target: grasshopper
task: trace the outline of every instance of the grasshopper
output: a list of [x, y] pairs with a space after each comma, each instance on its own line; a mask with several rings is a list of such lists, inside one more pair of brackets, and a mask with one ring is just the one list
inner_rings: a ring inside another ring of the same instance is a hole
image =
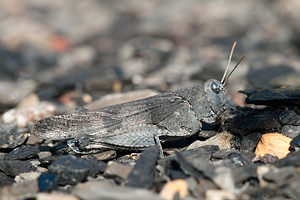
[[164, 93], [143, 99], [93, 110], [83, 110], [70, 114], [59, 115], [41, 119], [33, 125], [32, 133], [44, 139], [59, 140], [64, 140], [69, 139], [68, 144], [75, 153], [91, 153], [98, 149], [122, 149], [137, 150], [144, 149], [148, 147], [158, 145], [162, 156], [161, 141], [165, 141], [171, 138], [184, 137], [190, 136], [200, 131], [203, 122], [211, 124], [216, 122], [221, 114], [230, 107], [227, 101], [226, 91], [224, 87], [229, 77], [245, 56], [244, 54], [228, 76], [227, 75], [231, 59], [236, 43], [236, 41], [232, 47], [227, 65], [221, 81], [213, 79], [208, 80], [202, 85], [197, 86]]

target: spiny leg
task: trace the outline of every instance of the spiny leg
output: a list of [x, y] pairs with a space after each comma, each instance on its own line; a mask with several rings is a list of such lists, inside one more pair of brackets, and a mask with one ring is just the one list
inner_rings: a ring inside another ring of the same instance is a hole
[[154, 139], [159, 151], [160, 159], [163, 159], [164, 157], [162, 146], [158, 136], [156, 135], [155, 134]]
[[[103, 151], [103, 150], [99, 148], [101, 147], [97, 147], [100, 149], [92, 149], [88, 150], [90, 149], [84, 150], [80, 149], [80, 148], [77, 141], [75, 139], [71, 139], [67, 141], [67, 144], [71, 150], [77, 154], [93, 154], [98, 153]], [[105, 146], [100, 146], [103, 148], [108, 148]]]

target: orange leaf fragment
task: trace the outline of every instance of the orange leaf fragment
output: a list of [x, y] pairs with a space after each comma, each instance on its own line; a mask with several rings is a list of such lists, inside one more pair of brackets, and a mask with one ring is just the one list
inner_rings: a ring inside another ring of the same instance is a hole
[[280, 159], [284, 158], [290, 151], [289, 152], [290, 143], [292, 139], [288, 137], [278, 133], [265, 133], [267, 134], [263, 134], [256, 148], [255, 153], [256, 155], [262, 157], [267, 154], [278, 157]]
[[65, 37], [61, 35], [54, 35], [51, 39], [50, 43], [52, 50], [53, 50], [57, 52], [63, 52], [67, 51], [70, 47], [70, 43], [68, 39]]
[[119, 81], [115, 81], [113, 84], [113, 91], [116, 92], [120, 92], [122, 88], [122, 83]]
[[173, 200], [176, 193], [178, 193], [180, 199], [184, 199], [189, 193], [188, 189], [188, 185], [186, 181], [183, 179], [178, 179], [173, 181], [172, 181], [165, 184], [162, 189], [160, 193], [160, 197], [165, 200]]

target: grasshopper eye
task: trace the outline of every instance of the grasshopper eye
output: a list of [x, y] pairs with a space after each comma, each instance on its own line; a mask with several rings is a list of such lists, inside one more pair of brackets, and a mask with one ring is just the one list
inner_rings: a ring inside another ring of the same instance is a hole
[[219, 84], [215, 82], [214, 81], [211, 85], [211, 89], [214, 93], [219, 94], [219, 93], [221, 90]]

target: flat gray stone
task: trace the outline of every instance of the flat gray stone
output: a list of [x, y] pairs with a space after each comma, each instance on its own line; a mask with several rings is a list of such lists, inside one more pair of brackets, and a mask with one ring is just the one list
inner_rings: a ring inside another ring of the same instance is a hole
[[123, 179], [121, 180], [126, 180], [131, 171], [132, 171], [133, 167], [134, 166], [124, 165], [117, 162], [111, 161], [107, 163], [107, 166], [104, 173], [104, 176], [109, 177], [115, 177]]
[[108, 183], [96, 182], [88, 182], [86, 183], [78, 184], [71, 193], [73, 194], [81, 199], [86, 200], [97, 200], [101, 199], [114, 200], [142, 200], [140, 199], [147, 200], [160, 200], [159, 196], [147, 190], [134, 188], [116, 186], [107, 184]]

